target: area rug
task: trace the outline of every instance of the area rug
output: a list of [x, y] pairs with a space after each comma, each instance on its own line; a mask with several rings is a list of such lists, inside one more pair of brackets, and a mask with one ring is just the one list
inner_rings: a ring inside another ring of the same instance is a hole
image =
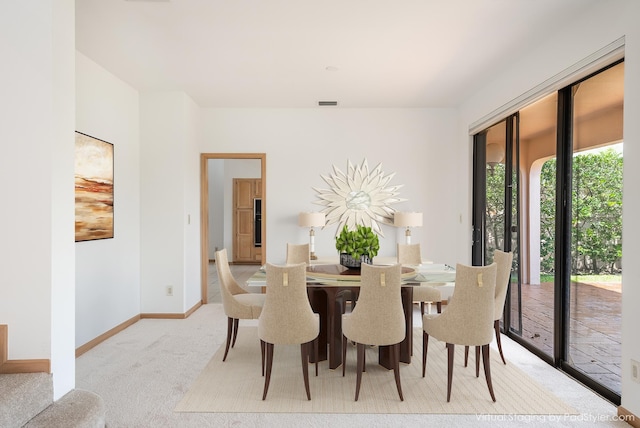
[[306, 399], [301, 367], [299, 346], [275, 346], [271, 382], [267, 399], [262, 401], [264, 379], [261, 375], [261, 356], [256, 327], [239, 328], [236, 346], [230, 350], [226, 362], [222, 362], [224, 346], [219, 349], [176, 407], [175, 412], [262, 413], [353, 413], [480, 414], [577, 414], [576, 410], [559, 399], [508, 361], [506, 366], [500, 361], [498, 353], [492, 350], [491, 368], [493, 385], [497, 401], [492, 403], [482, 370], [478, 379], [475, 375], [475, 364], [472, 348], [468, 367], [464, 368], [464, 349], [458, 345], [456, 350], [451, 401], [446, 402], [447, 368], [447, 352], [444, 344], [432, 338], [429, 344], [426, 378], [421, 378], [421, 361], [422, 329], [414, 329], [414, 354], [411, 364], [401, 364], [401, 377], [404, 401], [399, 400], [393, 374], [377, 364], [377, 347], [366, 350], [366, 371], [363, 376], [359, 400], [354, 402], [356, 379], [355, 366], [356, 348], [348, 344], [346, 377], [342, 377], [342, 369], [330, 370], [326, 361], [319, 364], [319, 375], [315, 377], [314, 365], [309, 365], [311, 400]]

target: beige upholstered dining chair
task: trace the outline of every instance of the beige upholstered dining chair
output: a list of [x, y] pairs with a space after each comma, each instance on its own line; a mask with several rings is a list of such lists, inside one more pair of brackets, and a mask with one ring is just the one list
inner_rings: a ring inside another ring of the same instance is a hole
[[303, 375], [307, 398], [311, 400], [308, 373], [308, 365], [310, 350], [312, 343], [315, 359], [316, 377], [318, 373], [317, 339], [319, 332], [319, 315], [313, 312], [308, 298], [306, 284], [306, 263], [283, 266], [276, 266], [268, 263], [266, 267], [267, 281], [266, 301], [258, 321], [258, 334], [261, 341], [263, 374], [266, 368], [264, 390], [262, 400], [266, 399], [271, 377], [274, 348], [274, 344], [283, 345], [300, 344]]
[[401, 386], [399, 360], [400, 356], [399, 344], [405, 339], [406, 330], [405, 321], [401, 298], [401, 264], [390, 266], [374, 266], [362, 263], [361, 270], [361, 283], [359, 296], [357, 304], [351, 313], [342, 316], [343, 347], [343, 377], [345, 374], [347, 338], [357, 344], [357, 376], [355, 396], [355, 402], [359, 397], [362, 375], [365, 368], [365, 345], [391, 346], [395, 380], [400, 400], [404, 400]]
[[[513, 257], [513, 252], [506, 252], [496, 249], [494, 252], [494, 261], [497, 265], [496, 286], [494, 304], [494, 328], [496, 340], [500, 356], [504, 364], [506, 364], [501, 345], [500, 320], [503, 315], [507, 290], [510, 283], [510, 279]], [[476, 376], [479, 376], [479, 356], [480, 350], [477, 346], [475, 351], [476, 357]], [[465, 367], [467, 364], [469, 347], [465, 347]]]
[[265, 300], [265, 294], [250, 293], [241, 287], [234, 278], [229, 267], [228, 258], [226, 248], [216, 252], [216, 263], [220, 286], [224, 311], [228, 318], [227, 335], [225, 351], [222, 361], [225, 361], [230, 347], [234, 346], [236, 341], [240, 319], [258, 319]]
[[491, 380], [489, 349], [489, 344], [492, 340], [493, 332], [494, 303], [496, 280], [497, 264], [493, 262], [490, 266], [475, 267], [458, 264], [456, 268], [456, 283], [452, 298], [446, 310], [442, 314], [436, 315], [424, 314], [423, 319], [423, 349], [422, 376], [425, 378], [429, 336], [446, 343], [448, 354], [448, 368], [447, 401], [450, 402], [453, 371], [454, 351], [455, 345], [472, 346], [482, 347], [482, 352], [486, 381], [492, 400], [496, 402]]
[[310, 264], [310, 255], [309, 244], [295, 244], [287, 243], [286, 264], [294, 264], [303, 263]]
[[[422, 283], [421, 285], [413, 287], [413, 303], [420, 303], [421, 314], [424, 315], [426, 302], [436, 303], [437, 312], [441, 314], [442, 300], [440, 291], [434, 287]], [[405, 244], [397, 243], [397, 262], [406, 266], [419, 266], [422, 262], [420, 244]]]

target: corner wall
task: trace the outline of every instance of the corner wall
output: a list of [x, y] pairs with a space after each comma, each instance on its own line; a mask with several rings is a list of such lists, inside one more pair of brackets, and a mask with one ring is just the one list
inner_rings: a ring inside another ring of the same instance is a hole
[[137, 91], [82, 54], [76, 52], [76, 130], [114, 145], [114, 238], [75, 243], [76, 253], [76, 349], [140, 313], [140, 178], [139, 167], [140, 159], [139, 136], [139, 96]]
[[0, 214], [0, 284], [2, 296], [0, 300], [0, 324], [7, 324], [9, 331], [9, 359], [50, 359], [53, 373], [54, 399], [62, 396], [75, 386], [75, 355], [73, 346], [74, 310], [73, 185], [74, 64], [73, 60], [75, 3], [69, 0], [35, 0], [30, 2], [3, 2], [0, 6], [0, 55], [2, 62], [0, 69], [0, 111], [0, 144], [4, 151], [0, 159], [0, 192], [2, 203]]
[[[200, 301], [200, 162], [199, 158], [200, 110], [190, 98], [181, 92], [141, 93], [140, 104], [140, 139], [141, 155], [140, 162], [141, 184], [141, 302], [140, 313], [183, 314]], [[173, 287], [173, 296], [167, 296], [167, 286]]]

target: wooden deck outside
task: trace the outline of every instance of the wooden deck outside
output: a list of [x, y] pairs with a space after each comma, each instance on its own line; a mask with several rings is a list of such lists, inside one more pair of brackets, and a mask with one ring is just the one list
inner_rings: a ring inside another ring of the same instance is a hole
[[[570, 361], [575, 367], [619, 394], [621, 393], [621, 301], [620, 284], [598, 284], [572, 283], [570, 292], [571, 298], [570, 323]], [[538, 284], [522, 284], [522, 337], [548, 354], [552, 355], [553, 339], [553, 283]]]

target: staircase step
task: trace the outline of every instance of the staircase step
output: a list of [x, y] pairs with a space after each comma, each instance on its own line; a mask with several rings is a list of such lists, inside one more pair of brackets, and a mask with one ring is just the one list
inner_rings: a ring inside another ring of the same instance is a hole
[[106, 409], [102, 398], [93, 392], [75, 389], [71, 391], [54, 403], [28, 422], [24, 428], [52, 428], [56, 427], [73, 428], [105, 428]]
[[51, 374], [45, 373], [20, 373], [18, 374], [4, 374], [0, 375], [0, 427], [14, 428], [21, 427], [31, 419], [53, 403], [53, 386]]

